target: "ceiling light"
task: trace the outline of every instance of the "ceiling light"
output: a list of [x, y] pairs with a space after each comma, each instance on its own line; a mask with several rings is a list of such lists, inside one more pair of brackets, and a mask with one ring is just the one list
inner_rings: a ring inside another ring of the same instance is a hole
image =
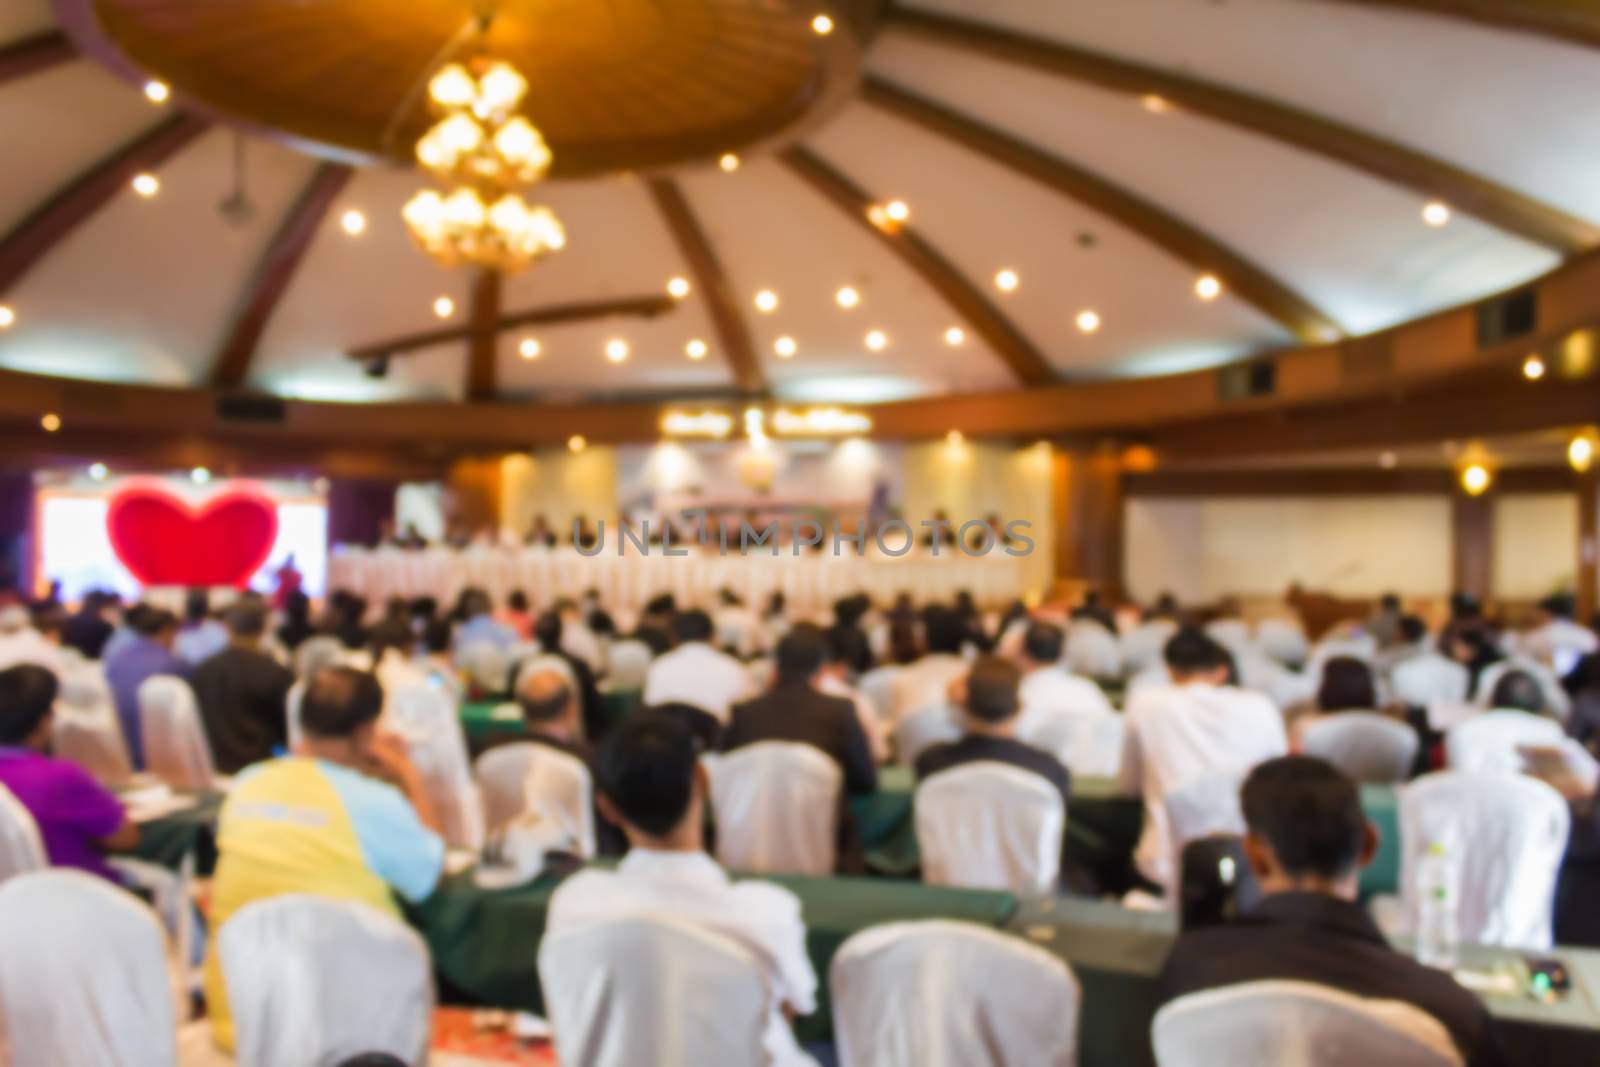
[[520, 342], [518, 350], [521, 357], [526, 360], [534, 360], [542, 354], [542, 345], [536, 338], [528, 337]]
[[1476, 496], [1480, 495], [1488, 489], [1492, 481], [1492, 476], [1486, 467], [1481, 464], [1474, 463], [1462, 470], [1460, 477], [1462, 487], [1469, 495]]
[[1398, 464], [1398, 457], [1396, 453], [1392, 451], [1383, 451], [1379, 457], [1379, 464], [1381, 468], [1387, 470], [1394, 469]]
[[1587, 435], [1579, 435], [1570, 442], [1567, 451], [1567, 458], [1569, 463], [1574, 470], [1581, 473], [1588, 470], [1594, 457], [1595, 448], [1593, 440]]
[[1527, 357], [1522, 366], [1522, 374], [1528, 381], [1537, 381], [1544, 377], [1547, 368], [1539, 355], [1535, 354]]
[[946, 436], [946, 445], [952, 448], [959, 448], [964, 442], [964, 437], [960, 430], [951, 429]]
[[453, 300], [447, 296], [439, 296], [433, 303], [432, 307], [435, 315], [439, 318], [444, 319], [449, 317], [453, 314], [455, 307]]
[[902, 223], [908, 220], [910, 212], [908, 206], [904, 201], [896, 199], [888, 202], [884, 209], [886, 216], [897, 223]]
[[344, 212], [341, 217], [341, 226], [346, 233], [352, 236], [358, 236], [366, 231], [367, 219], [362, 211], [355, 209], [351, 209]]
[[1152, 93], [1141, 96], [1141, 104], [1146, 111], [1155, 114], [1159, 114], [1167, 112], [1170, 106], [1168, 101], [1161, 95]]
[[144, 84], [143, 89], [144, 94], [149, 101], [156, 104], [164, 104], [170, 97], [170, 87], [160, 80], [149, 80]]
[[965, 332], [960, 326], [950, 326], [944, 332], [944, 340], [947, 345], [954, 347], [962, 345], [965, 340]]
[[58, 414], [51, 412], [43, 415], [40, 421], [40, 425], [46, 432], [53, 433], [58, 431], [61, 427], [62, 423]]
[[1078, 329], [1082, 332], [1087, 334], [1096, 332], [1101, 327], [1101, 319], [1097, 312], [1088, 309], [1079, 312], [1075, 320]]
[[740, 159], [736, 154], [729, 152], [722, 155], [719, 160], [719, 166], [722, 171], [726, 173], [731, 173], [737, 170], [740, 165]]
[[855, 288], [848, 286], [839, 288], [835, 295], [836, 302], [842, 309], [852, 309], [860, 304], [860, 294]]
[[156, 195], [160, 187], [159, 181], [153, 174], [142, 172], [134, 177], [131, 182], [133, 190], [142, 197], [150, 198]]
[[754, 302], [757, 309], [764, 313], [770, 313], [776, 310], [779, 304], [778, 294], [769, 289], [763, 289], [755, 295]]
[[705, 358], [708, 352], [708, 348], [707, 344], [704, 340], [696, 338], [689, 341], [686, 346], [686, 355], [692, 360], [699, 360]]
[[211, 480], [212, 475], [208, 468], [201, 466], [197, 466], [190, 471], [190, 478], [193, 483], [197, 485], [203, 485], [208, 484]]
[[1197, 297], [1205, 301], [1215, 300], [1222, 292], [1222, 283], [1217, 277], [1211, 274], [1203, 274], [1196, 280], [1194, 290]]
[[14, 324], [16, 320], [16, 312], [8, 305], [0, 304], [0, 329], [8, 328]]
[[865, 337], [865, 343], [868, 348], [873, 351], [881, 351], [888, 346], [889, 340], [885, 332], [881, 330], [874, 329], [868, 332]]
[[774, 344], [774, 348], [777, 355], [782, 358], [790, 358], [797, 352], [797, 345], [793, 337], [785, 335], [778, 338]]
[[627, 360], [630, 351], [628, 343], [624, 340], [619, 338], [615, 338], [608, 341], [605, 347], [606, 358], [613, 363], [621, 363]]
[[667, 284], [667, 292], [675, 299], [683, 299], [689, 295], [691, 288], [689, 281], [681, 276], [674, 276]]
[[88, 467], [88, 474], [90, 478], [96, 481], [104, 481], [108, 476], [109, 470], [106, 464], [99, 462], [95, 462]]
[[586, 438], [580, 434], [573, 434], [568, 440], [567, 445], [570, 452], [575, 453], [580, 453], [586, 448], [587, 444]]
[[828, 14], [817, 14], [811, 22], [811, 27], [816, 34], [822, 36], [828, 36], [833, 30], [835, 25], [833, 20]]
[[1452, 214], [1448, 205], [1438, 200], [1427, 203], [1422, 209], [1422, 218], [1427, 225], [1437, 228], [1444, 226], [1450, 221]]
[[995, 276], [994, 280], [997, 287], [1004, 292], [1011, 292], [1016, 290], [1020, 282], [1020, 278], [1015, 270], [1008, 268], [999, 271]]

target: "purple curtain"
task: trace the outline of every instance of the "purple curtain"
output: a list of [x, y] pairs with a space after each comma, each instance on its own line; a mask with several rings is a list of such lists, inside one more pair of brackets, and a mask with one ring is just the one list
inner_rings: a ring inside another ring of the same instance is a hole
[[380, 480], [335, 479], [331, 482], [328, 498], [328, 527], [330, 544], [376, 545], [393, 522], [398, 483]]

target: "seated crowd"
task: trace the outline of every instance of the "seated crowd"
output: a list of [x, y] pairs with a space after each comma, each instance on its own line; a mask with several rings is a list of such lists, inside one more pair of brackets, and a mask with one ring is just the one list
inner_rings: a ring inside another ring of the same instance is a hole
[[[851, 806], [902, 780], [911, 790], [923, 881], [1032, 896], [1084, 896], [1180, 912], [1185, 924], [1162, 970], [1153, 1046], [1162, 1059], [1199, 994], [1265, 982], [1294, 982], [1406, 1006], [1444, 1031], [1457, 1063], [1507, 1063], [1498, 1030], [1479, 996], [1389, 946], [1388, 935], [1417, 921], [1409, 891], [1397, 928], [1364, 905], [1360, 875], [1381, 844], [1363, 806], [1363, 787], [1399, 788], [1404, 879], [1440, 840], [1404, 840], [1431, 789], [1482, 792], [1509, 780], [1560, 807], [1564, 835], [1534, 893], [1485, 906], [1536, 912], [1528, 936], [1462, 915], [1462, 934], [1533, 952], [1551, 947], [1551, 913], [1562, 940], [1600, 943], [1586, 902], [1600, 857], [1595, 750], [1600, 747], [1600, 641], [1561, 596], [1543, 602], [1537, 627], [1505, 632], [1462, 596], [1437, 633], [1386, 597], [1376, 614], [1310, 643], [1293, 623], [1185, 618], [1167, 598], [1146, 613], [1113, 613], [1095, 597], [1069, 611], [1021, 607], [986, 616], [967, 595], [952, 605], [846, 598], [826, 618], [791, 618], [780, 598], [758, 612], [727, 591], [711, 612], [658, 596], [633, 618], [590, 595], [535, 607], [535, 597], [466, 589], [449, 612], [429, 597], [372, 606], [352, 593], [334, 593], [321, 610], [297, 591], [276, 606], [248, 592], [214, 614], [204, 593], [190, 594], [182, 614], [91, 593], [70, 613], [54, 601], [0, 608], [0, 881], [27, 869], [22, 823], [49, 867], [76, 869], [150, 897], [115, 857], [137, 852], [141, 833], [118, 794], [166, 774], [186, 722], [204, 753], [202, 787], [223, 792], [205, 914], [204, 1015], [217, 1048], [239, 1049], [223, 929], [265, 901], [298, 894], [359, 904], [393, 921], [437, 892], [454, 851], [476, 853], [480, 867], [562, 877], [546, 916], [547, 945], [660, 920], [734, 946], [762, 977], [759, 1049], [751, 1063], [804, 1064], [851, 1050], [800, 1045], [791, 1021], [817, 1011], [822, 988], [796, 893], [753, 875], [873, 874]], [[585, 1032], [598, 956], [549, 950], [538, 963], [564, 1063], [613, 1063]], [[1129, 869], [1108, 874], [1077, 862], [1071, 831], [1075, 794], [1134, 798], [1143, 818]], [[1446, 836], [1459, 879], [1510, 856], [1481, 856], [1461, 833]], [[457, 715], [486, 706], [495, 730], [468, 738]], [[155, 679], [179, 679], [188, 702], [155, 700]], [[1227, 897], [1204, 922], [1192, 900], [1209, 892]], [[913, 1053], [862, 1055], [854, 1063], [918, 1063]], [[86, 756], [96, 729], [115, 757]], [[1061, 1027], [1076, 1028], [1077, 1003], [1061, 1005]], [[15, 1007], [0, 989], [0, 1025]]]

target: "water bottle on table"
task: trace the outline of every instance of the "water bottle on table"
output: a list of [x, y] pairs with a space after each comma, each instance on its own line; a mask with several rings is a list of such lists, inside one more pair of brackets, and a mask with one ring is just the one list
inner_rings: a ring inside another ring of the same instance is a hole
[[1458, 868], [1441, 843], [1431, 843], [1419, 862], [1416, 875], [1418, 908], [1415, 947], [1415, 959], [1426, 965], [1449, 970], [1458, 962], [1458, 935], [1457, 908], [1459, 888]]

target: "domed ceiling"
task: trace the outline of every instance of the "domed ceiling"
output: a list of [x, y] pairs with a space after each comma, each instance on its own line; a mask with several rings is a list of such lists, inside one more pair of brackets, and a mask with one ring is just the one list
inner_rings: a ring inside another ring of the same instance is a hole
[[[287, 4], [256, 0], [8, 0], [0, 12], [0, 318], [0, 367], [84, 379], [252, 388], [312, 400], [593, 398], [754, 396], [856, 403], [1178, 371], [1377, 330], [1524, 283], [1600, 240], [1600, 17], [1562, 0], [1073, 0], [926, 0], [888, 5], [852, 0], [504, 0], [481, 43], [529, 76], [523, 110], [555, 153], [550, 179], [528, 193], [565, 224], [566, 247], [504, 280], [440, 267], [410, 243], [400, 208], [425, 183], [408, 156], [427, 119], [421, 87], [475, 26], [469, 0]], [[147, 98], [149, 80], [171, 88], [164, 101]]]

